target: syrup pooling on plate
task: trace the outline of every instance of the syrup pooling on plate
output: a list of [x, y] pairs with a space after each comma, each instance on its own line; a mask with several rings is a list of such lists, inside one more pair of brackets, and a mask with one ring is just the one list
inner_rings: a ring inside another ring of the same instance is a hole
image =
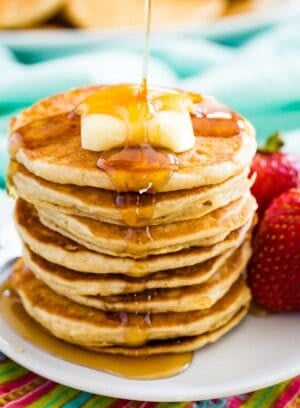
[[[71, 344], [66, 343], [52, 336], [29, 316], [24, 309], [19, 298], [10, 288], [9, 282], [0, 287], [0, 312], [5, 321], [23, 338], [45, 351], [64, 360], [90, 368], [104, 371], [128, 378], [139, 379], [155, 379], [169, 377], [178, 374], [187, 368], [192, 360], [193, 353], [190, 352], [184, 353], [143, 357], [127, 357], [107, 354], [90, 351]], [[132, 342], [138, 340], [144, 340], [140, 337], [137, 337], [136, 331], [128, 332], [128, 337]], [[22, 346], [22, 340], [17, 346]], [[27, 350], [25, 345], [22, 349]]]

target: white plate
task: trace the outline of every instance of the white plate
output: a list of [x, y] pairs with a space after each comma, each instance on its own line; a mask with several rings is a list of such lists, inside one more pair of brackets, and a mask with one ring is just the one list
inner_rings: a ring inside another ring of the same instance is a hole
[[[223, 397], [251, 391], [283, 381], [300, 374], [300, 333], [299, 314], [269, 316], [262, 318], [249, 316], [235, 329], [214, 345], [208, 346], [196, 353], [192, 364], [184, 373], [168, 379], [149, 381], [138, 381], [125, 379], [67, 362], [53, 356], [29, 343], [16, 334], [0, 316], [0, 350], [18, 363], [47, 378], [65, 385], [92, 393], [121, 398], [148, 401], [189, 401]], [[0, 194], [0, 213], [7, 215], [11, 212], [11, 203]], [[11, 227], [5, 216], [1, 218], [0, 230]]]
[[[108, 40], [116, 38], [128, 39], [133, 41], [141, 38], [140, 32], [135, 29], [128, 29], [121, 27], [117, 29], [105, 29], [101, 30], [93, 29], [71, 29], [49, 30], [44, 29], [40, 30], [0, 30], [0, 45], [6, 45], [18, 51], [31, 51], [36, 50], [45, 51], [45, 49], [58, 51], [67, 48], [71, 51], [73, 47], [76, 50], [96, 47]], [[156, 37], [159, 42], [161, 39], [161, 33], [166, 33], [181, 32], [191, 34], [196, 34], [208, 38], [223, 38], [243, 32], [250, 31], [292, 18], [297, 19], [300, 14], [300, 4], [298, 0], [274, 0], [274, 4], [257, 11], [233, 16], [225, 17], [206, 23], [183, 25], [174, 25], [172, 28], [153, 33], [153, 44]]]

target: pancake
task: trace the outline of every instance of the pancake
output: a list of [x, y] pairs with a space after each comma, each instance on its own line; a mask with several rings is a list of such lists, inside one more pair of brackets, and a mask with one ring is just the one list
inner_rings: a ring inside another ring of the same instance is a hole
[[53, 16], [64, 4], [64, 0], [0, 0], [0, 28], [4, 29], [19, 28], [29, 27], [47, 19]]
[[119, 194], [107, 190], [69, 185], [61, 185], [49, 182], [30, 173], [22, 166], [12, 162], [9, 171], [18, 195], [27, 201], [37, 206], [59, 211], [68, 214], [82, 216], [105, 222], [123, 225], [140, 226], [161, 224], [199, 218], [218, 208], [222, 207], [244, 195], [251, 187], [253, 180], [247, 179], [248, 169], [240, 174], [229, 179], [223, 183], [179, 192], [159, 193], [155, 195], [146, 194], [141, 197], [133, 193]]
[[249, 304], [241, 308], [237, 314], [229, 321], [219, 328], [198, 336], [184, 337], [173, 340], [163, 340], [151, 342], [144, 346], [136, 348], [115, 346], [111, 347], [95, 348], [89, 348], [97, 352], [102, 352], [112, 354], [116, 354], [134, 357], [147, 356], [170, 353], [172, 354], [177, 353], [181, 353], [198, 350], [211, 343], [215, 342], [232, 329], [245, 317], [249, 308]]
[[[80, 118], [76, 115], [67, 115], [82, 100], [96, 88], [89, 87], [85, 89], [80, 89], [51, 97], [24, 111], [19, 118], [13, 120], [11, 124], [12, 134], [9, 141], [11, 156], [26, 167], [28, 171], [42, 178], [55, 183], [95, 187], [111, 190], [117, 189], [108, 174], [96, 166], [100, 153], [82, 149], [80, 134]], [[254, 156], [256, 149], [255, 133], [251, 125], [243, 118], [233, 113], [229, 113], [234, 119], [217, 119], [210, 121], [200, 112], [209, 112], [213, 114], [224, 111], [228, 116], [229, 109], [211, 98], [203, 97], [202, 101], [195, 105], [192, 118], [196, 141], [195, 147], [187, 152], [173, 155], [177, 168], [172, 169], [167, 180], [157, 186], [156, 192], [165, 191], [174, 191], [221, 183], [228, 179], [240, 173], [249, 166]], [[140, 191], [139, 177], [128, 172], [126, 179], [131, 182], [131, 191]], [[169, 163], [169, 153], [159, 151], [160, 157]], [[154, 170], [156, 164], [152, 162]], [[133, 183], [137, 183], [136, 190]]]
[[[122, 294], [114, 296], [105, 296], [101, 293], [98, 295], [90, 295], [78, 294], [73, 291], [49, 281], [45, 283], [58, 294], [65, 296], [77, 303], [96, 308], [101, 310], [108, 311], [136, 313], [146, 313], [185, 312], [206, 309], [213, 306], [230, 288], [243, 272], [251, 254], [250, 242], [246, 242], [230, 256], [228, 260], [214, 273], [212, 271], [210, 278], [204, 282], [199, 284], [190, 284], [189, 279], [189, 270], [186, 271], [185, 280], [182, 287], [171, 288], [161, 287], [137, 293]], [[172, 270], [165, 279], [173, 280]], [[27, 257], [25, 257], [25, 263], [32, 271], [30, 263], [27, 263]]]
[[[66, 17], [70, 23], [78, 27], [89, 28], [113, 28], [118, 29], [122, 27], [138, 28], [142, 27], [143, 21], [143, 14], [144, 4], [139, 0], [127, 0], [126, 5], [127, 12], [124, 14], [124, 2], [121, 0], [114, 1], [104, 0], [99, 1], [95, 0], [69, 0], [66, 4], [64, 12]], [[218, 17], [224, 12], [226, 4], [226, 0], [211, 0], [208, 2], [205, 0], [186, 0], [183, 2], [180, 0], [161, 0], [155, 3], [152, 12], [152, 23], [155, 28], [160, 28], [177, 24], [205, 21]]]
[[217, 256], [205, 262], [190, 266], [157, 272], [142, 278], [131, 277], [123, 274], [106, 274], [102, 275], [98, 274], [77, 272], [59, 265], [47, 261], [33, 252], [24, 244], [23, 253], [23, 257], [26, 264], [33, 273], [46, 284], [55, 290], [55, 287], [59, 287], [62, 294], [67, 293], [72, 293], [76, 295], [100, 295], [104, 296], [117, 295], [127, 293], [140, 292], [146, 290], [160, 288], [176, 288], [184, 286], [195, 285], [202, 283], [209, 279], [230, 256], [235, 249], [228, 250]]
[[124, 274], [139, 277], [146, 276], [155, 272], [195, 265], [204, 262], [239, 246], [245, 238], [252, 225], [252, 220], [250, 220], [242, 227], [228, 234], [225, 240], [218, 243], [210, 247], [191, 248], [174, 253], [149, 257], [141, 259], [123, 258], [110, 256], [91, 251], [70, 239], [65, 237], [46, 227], [41, 224], [33, 206], [22, 200], [17, 200], [15, 212], [15, 223], [19, 234], [24, 243], [35, 253], [50, 262], [72, 270], [86, 273], [101, 274]]
[[75, 303], [55, 293], [29, 271], [21, 260], [16, 263], [10, 281], [10, 285], [18, 294], [25, 309], [30, 316], [37, 321], [55, 336], [69, 342], [86, 347], [100, 347], [112, 345], [119, 345], [133, 347], [141, 346], [152, 340], [171, 339], [181, 337], [198, 336], [207, 332], [218, 329], [227, 323], [244, 307], [249, 306], [250, 292], [242, 277], [235, 283], [227, 294], [211, 308], [207, 310], [184, 313], [162, 313], [150, 315], [146, 319], [144, 315], [136, 314], [126, 314], [126, 319], [118, 314], [105, 312]]
[[198, 219], [163, 225], [135, 228], [124, 227], [101, 222], [82, 217], [73, 216], [41, 207], [37, 207], [38, 215], [42, 223], [49, 228], [74, 240], [85, 247], [98, 252], [116, 256], [140, 258], [150, 255], [174, 252], [193, 246], [210, 246], [225, 239], [229, 233], [245, 224], [248, 220], [253, 218], [257, 206], [254, 198], [250, 193], [246, 193], [243, 197]]

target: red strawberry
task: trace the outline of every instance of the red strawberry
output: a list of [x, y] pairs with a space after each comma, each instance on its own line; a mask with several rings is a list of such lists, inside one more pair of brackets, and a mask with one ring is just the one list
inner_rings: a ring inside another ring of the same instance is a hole
[[257, 235], [254, 241], [254, 254], [250, 262], [248, 272], [248, 279], [253, 295], [255, 301], [266, 309], [274, 312], [289, 311], [300, 311], [300, 189], [293, 188], [285, 192], [274, 200], [271, 205], [266, 211], [259, 227]]
[[280, 151], [280, 148], [284, 145], [279, 133], [273, 133], [268, 139], [265, 146], [259, 149], [254, 159], [251, 169], [251, 174], [256, 173], [257, 175], [255, 182], [251, 190], [258, 203], [258, 212], [260, 219], [263, 214], [274, 198], [290, 188], [300, 186], [300, 164], [296, 158]]

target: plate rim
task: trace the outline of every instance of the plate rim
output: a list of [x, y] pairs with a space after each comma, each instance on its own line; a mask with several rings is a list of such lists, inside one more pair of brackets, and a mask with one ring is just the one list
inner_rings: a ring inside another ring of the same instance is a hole
[[[166, 379], [150, 380], [151, 381], [125, 379], [111, 374], [69, 362], [55, 356], [36, 346], [29, 341], [23, 338], [11, 328], [4, 318], [0, 316], [0, 349], [6, 356], [27, 369], [32, 371], [45, 378], [60, 384], [83, 391], [114, 398], [142, 401], [163, 402], [176, 402], [195, 401], [219, 398], [223, 398], [243, 394], [261, 389], [287, 380], [300, 374], [300, 358], [298, 364], [295, 361], [292, 367], [287, 367], [279, 372], [272, 373], [268, 372], [264, 373], [263, 378], [253, 379], [249, 382], [247, 378], [243, 378], [237, 385], [233, 384], [230, 388], [219, 383], [217, 391], [199, 391], [187, 388], [183, 393], [181, 389], [176, 393], [172, 387], [165, 388], [163, 396], [160, 391], [153, 395], [153, 390], [136, 386], [133, 392], [132, 386], [127, 388], [128, 382], [136, 382], [138, 385], [147, 382], [153, 383], [155, 388], [160, 389], [162, 388]], [[83, 370], [83, 374], [90, 373], [90, 375], [103, 377], [98, 380], [89, 381], [84, 379], [85, 375], [78, 375], [77, 370]], [[120, 380], [123, 384], [118, 386], [110, 385], [109, 377]], [[247, 316], [239, 326], [232, 331], [238, 330], [250, 318], [254, 316]], [[67, 371], [62, 371], [61, 366], [65, 367]], [[180, 378], [183, 373], [174, 377]], [[95, 382], [98, 382], [98, 387], [95, 386]], [[63, 373], [68, 373], [65, 377]], [[49, 364], [45, 364], [48, 360]]]

